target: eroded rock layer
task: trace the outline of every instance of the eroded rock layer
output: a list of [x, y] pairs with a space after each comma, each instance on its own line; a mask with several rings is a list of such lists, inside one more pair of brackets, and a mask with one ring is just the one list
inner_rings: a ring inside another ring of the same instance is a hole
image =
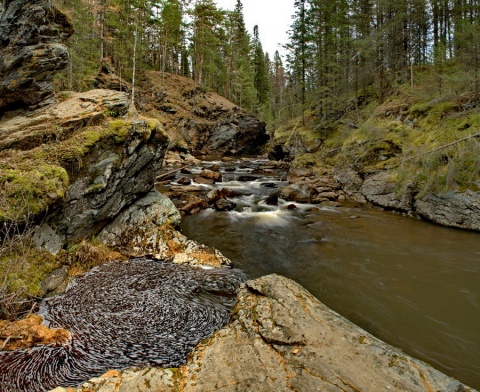
[[55, 72], [66, 67], [68, 63], [68, 52], [66, 46], [61, 43], [73, 33], [73, 27], [65, 15], [58, 10], [47, 0], [14, 0], [6, 2], [5, 10], [0, 13], [0, 49], [2, 53], [0, 60], [0, 113], [8, 109], [31, 108], [46, 104], [53, 95], [53, 78]]
[[28, 351], [1, 352], [0, 357], [0, 390], [4, 392], [13, 391], [45, 391], [57, 385], [75, 386], [91, 377], [100, 375], [109, 369], [120, 369], [130, 366], [156, 365], [166, 367], [178, 366], [185, 363], [187, 354], [201, 341], [227, 322], [235, 302], [235, 293], [244, 278], [241, 272], [230, 269], [202, 269], [142, 259], [138, 259], [127, 262], [114, 262], [105, 264], [78, 278], [64, 296], [58, 297], [47, 303], [44, 310], [44, 317], [54, 327], [61, 327], [70, 331], [71, 339], [68, 345], [57, 347], [44, 346]]

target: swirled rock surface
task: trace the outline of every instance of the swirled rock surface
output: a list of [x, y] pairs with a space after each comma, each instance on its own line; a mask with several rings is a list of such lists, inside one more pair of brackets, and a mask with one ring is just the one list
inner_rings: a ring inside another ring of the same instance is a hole
[[0, 113], [8, 109], [33, 108], [52, 102], [53, 92], [53, 79], [55, 72], [66, 67], [68, 63], [68, 54], [66, 46], [61, 43], [73, 33], [73, 27], [64, 14], [57, 9], [47, 0], [14, 0], [5, 2], [6, 7], [0, 15]]
[[[230, 323], [198, 346], [189, 357], [187, 364], [177, 370], [148, 368], [108, 374], [92, 380], [76, 391], [82, 392], [125, 391], [229, 391], [339, 391], [464, 392], [473, 390], [424, 363], [381, 341], [347, 320], [320, 302], [295, 282], [277, 275], [268, 275], [246, 283], [239, 293], [238, 300]], [[65, 391], [59, 387], [55, 392]]]
[[137, 258], [128, 262], [114, 262], [105, 264], [78, 278], [66, 293], [47, 302], [42, 313], [51, 326], [65, 328], [72, 334], [69, 344], [59, 347], [43, 346], [27, 351], [0, 352], [0, 388], [1, 392], [44, 391], [59, 385], [76, 386], [93, 376], [101, 375], [109, 369], [120, 369], [130, 366], [156, 365], [166, 367], [178, 366], [185, 363], [187, 354], [201, 341], [227, 322], [235, 302], [235, 292], [244, 278], [241, 272], [227, 268], [219, 269], [203, 269]]

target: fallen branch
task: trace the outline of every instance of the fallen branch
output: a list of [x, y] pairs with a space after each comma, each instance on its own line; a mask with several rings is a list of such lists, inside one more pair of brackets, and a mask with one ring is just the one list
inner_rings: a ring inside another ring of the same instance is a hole
[[480, 132], [477, 133], [469, 136], [458, 140], [447, 144], [428, 151], [411, 157], [406, 158], [400, 161], [397, 165], [399, 165], [407, 161], [426, 155], [440, 150], [470, 139], [477, 137], [480, 137]]
[[189, 167], [193, 164], [189, 164], [187, 165], [174, 170], [170, 171], [166, 173], [161, 174], [155, 178], [157, 179], [155, 180], [159, 180], [163, 178], [167, 177], [172, 174]]
[[25, 338], [25, 336], [21, 335], [16, 336], [8, 335], [4, 335], [0, 334], [0, 339], [2, 340], [6, 339], [7, 340], [20, 340]]
[[3, 351], [6, 346], [10, 340], [11, 338], [11, 336], [8, 336], [1, 347], [0, 346], [0, 351]]

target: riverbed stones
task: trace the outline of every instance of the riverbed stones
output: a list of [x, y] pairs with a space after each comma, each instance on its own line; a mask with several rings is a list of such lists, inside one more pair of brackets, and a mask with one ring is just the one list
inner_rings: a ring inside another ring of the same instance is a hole
[[221, 182], [222, 180], [222, 176], [219, 170], [211, 170], [205, 169], [200, 172], [199, 177], [207, 179], [211, 179], [215, 182]]
[[[366, 391], [455, 392], [473, 390], [459, 382], [434, 369], [428, 365], [381, 341], [347, 320], [320, 302], [295, 282], [277, 275], [268, 275], [246, 283], [239, 292], [238, 301], [229, 324], [196, 347], [189, 357], [187, 363], [176, 371], [176, 377], [171, 378], [167, 376], [164, 385], [156, 385], [156, 389], [145, 387], [144, 391], [162, 390], [171, 391], [173, 386], [185, 392], [222, 391]], [[92, 380], [76, 391], [100, 392], [110, 378]], [[122, 376], [115, 375], [116, 388], [122, 388]], [[147, 368], [142, 370], [147, 377], [151, 377], [151, 370]], [[165, 372], [159, 371], [158, 378], [165, 377]]]
[[312, 202], [313, 197], [317, 194], [316, 189], [307, 184], [300, 183], [291, 184], [286, 186], [280, 190], [279, 197], [285, 200], [290, 201], [295, 201], [303, 203], [308, 203]]
[[221, 198], [214, 202], [214, 206], [217, 211], [230, 211], [234, 209], [235, 209], [236, 205], [233, 201]]

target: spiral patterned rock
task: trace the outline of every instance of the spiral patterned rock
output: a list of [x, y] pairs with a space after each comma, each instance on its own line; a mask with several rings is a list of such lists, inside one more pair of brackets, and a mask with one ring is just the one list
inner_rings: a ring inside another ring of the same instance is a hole
[[100, 375], [109, 369], [122, 369], [127, 367], [153, 365], [165, 367], [175, 367], [185, 363], [187, 354], [201, 341], [227, 322], [236, 300], [235, 293], [245, 278], [243, 272], [226, 268], [218, 269], [204, 269], [153, 261], [141, 258], [124, 262], [114, 262], [105, 264], [78, 278], [66, 293], [45, 303], [41, 312], [51, 327], [60, 327], [69, 330], [72, 336], [68, 345], [57, 347], [38, 347], [28, 351], [0, 352], [0, 390], [4, 392], [17, 391], [45, 391], [57, 386], [77, 386], [92, 377]]

